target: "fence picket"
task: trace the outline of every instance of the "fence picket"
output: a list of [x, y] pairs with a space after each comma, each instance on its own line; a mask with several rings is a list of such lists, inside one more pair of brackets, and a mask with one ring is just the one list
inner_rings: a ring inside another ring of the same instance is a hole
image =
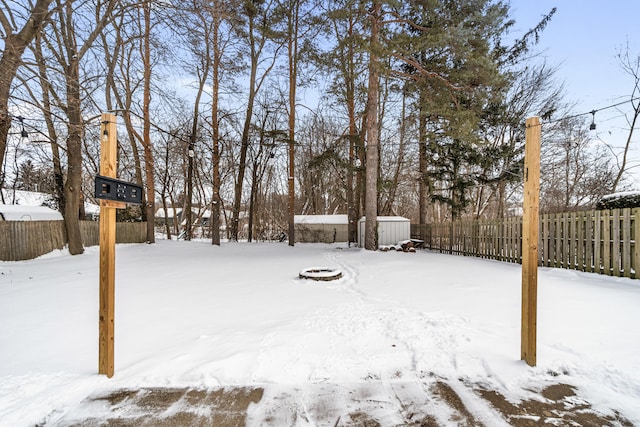
[[601, 233], [602, 229], [602, 224], [601, 211], [596, 211], [594, 218], [594, 226], [593, 235], [594, 240], [593, 251], [594, 272], [601, 274], [603, 269], [601, 269], [602, 263], [601, 259], [602, 257], [602, 237]]
[[594, 272], [593, 251], [594, 240], [593, 237], [593, 220], [591, 215], [585, 212], [585, 271], [590, 272]]
[[633, 234], [631, 238], [633, 239], [633, 252], [632, 265], [633, 273], [632, 277], [636, 279], [640, 278], [640, 274], [637, 272], [640, 268], [640, 245], [638, 239], [640, 239], [640, 208], [633, 208], [633, 219], [634, 217], [633, 225], [629, 228], [631, 228]]
[[622, 259], [621, 257], [622, 267], [623, 271], [622, 272], [624, 277], [631, 277], [631, 211], [628, 207], [622, 210], [623, 217], [622, 230]]
[[620, 275], [620, 212], [619, 210], [614, 210], [612, 217], [611, 239], [612, 243], [611, 259], [612, 263], [612, 270], [611, 275], [618, 276]]

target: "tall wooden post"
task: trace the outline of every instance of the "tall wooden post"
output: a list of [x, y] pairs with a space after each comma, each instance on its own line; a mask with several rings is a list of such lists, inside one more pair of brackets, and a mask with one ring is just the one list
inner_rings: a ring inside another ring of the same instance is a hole
[[[98, 370], [99, 374], [104, 374], [111, 378], [114, 373], [114, 320], [115, 288], [115, 276], [116, 208], [123, 208], [127, 205], [122, 202], [106, 200], [100, 200], [100, 214], [99, 227], [100, 249], [99, 330], [99, 355]], [[101, 117], [101, 128], [100, 175], [116, 178], [117, 163], [116, 116], [111, 114], [103, 113]]]
[[525, 360], [528, 365], [536, 366], [537, 296], [538, 239], [539, 226], [540, 161], [541, 127], [540, 117], [532, 117], [526, 120], [526, 135], [524, 173], [524, 194], [522, 242], [522, 306], [521, 341], [521, 360]]

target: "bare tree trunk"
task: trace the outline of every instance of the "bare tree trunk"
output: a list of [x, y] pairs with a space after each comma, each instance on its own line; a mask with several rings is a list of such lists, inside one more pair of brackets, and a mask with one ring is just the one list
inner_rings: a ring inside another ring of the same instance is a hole
[[379, 84], [379, 60], [377, 52], [379, 41], [379, 29], [381, 17], [381, 5], [378, 0], [374, 0], [371, 14], [371, 39], [369, 65], [369, 81], [367, 105], [366, 158], [367, 163], [366, 168], [365, 241], [365, 250], [377, 250], [377, 190], [379, 157], [378, 144], [378, 106]]
[[[627, 137], [623, 154], [623, 159], [618, 173], [614, 181], [611, 191], [615, 192], [623, 176], [627, 169], [628, 154], [632, 140], [633, 135], [637, 124], [638, 119], [640, 116], [640, 102], [636, 101], [632, 101], [633, 107], [634, 108], [632, 117], [630, 121], [628, 121], [629, 125], [629, 131]], [[636, 82], [636, 90], [634, 90], [634, 95], [640, 88]]]
[[361, 131], [358, 135], [356, 143], [356, 156], [360, 162], [356, 167], [356, 180], [354, 196], [355, 196], [354, 205], [356, 212], [356, 223], [355, 225], [357, 234], [357, 223], [364, 214], [364, 207], [366, 200], [366, 181], [365, 177], [366, 165], [365, 139], [366, 119], [366, 114], [362, 119]]
[[256, 158], [253, 163], [252, 176], [251, 187], [249, 201], [248, 226], [248, 241], [250, 242], [253, 240], [255, 208], [256, 199], [257, 195], [258, 179], [257, 174], [258, 162]]
[[400, 178], [400, 174], [404, 165], [406, 130], [406, 123], [407, 119], [406, 114], [406, 90], [403, 90], [401, 108], [401, 119], [399, 133], [399, 141], [398, 152], [392, 183], [390, 187], [389, 192], [384, 208], [382, 209], [383, 215], [392, 215], [394, 210], [392, 205], [394, 205]]
[[[246, 169], [247, 152], [250, 141], [250, 128], [253, 115], [253, 111], [256, 95], [264, 82], [267, 76], [275, 64], [278, 52], [281, 46], [277, 46], [268, 64], [261, 64], [261, 57], [263, 49], [267, 41], [267, 32], [264, 28], [256, 29], [256, 22], [265, 25], [268, 21], [268, 10], [262, 10], [262, 16], [256, 16], [254, 11], [250, 11], [248, 21], [249, 25], [248, 34], [250, 54], [250, 74], [248, 83], [249, 89], [249, 95], [247, 101], [245, 120], [242, 133], [240, 155], [237, 178], [234, 188], [234, 201], [232, 209], [232, 216], [230, 230], [230, 238], [237, 241], [239, 230], [239, 216], [241, 205], [244, 180]], [[257, 79], [258, 65], [264, 66], [261, 77]], [[258, 32], [263, 33], [258, 36]]]
[[68, 163], [67, 176], [64, 187], [64, 196], [65, 202], [63, 211], [70, 254], [74, 255], [84, 253], [79, 224], [79, 208], [81, 199], [80, 194], [82, 190], [82, 157], [81, 144], [83, 128], [80, 100], [79, 59], [76, 54], [71, 54], [69, 66], [65, 71], [66, 79], [68, 131], [67, 146], [67, 157]]
[[143, 50], [142, 54], [144, 70], [143, 75], [144, 82], [143, 95], [143, 136], [142, 143], [144, 152], [145, 164], [145, 170], [147, 197], [146, 212], [147, 210], [147, 243], [155, 243], [155, 226], [154, 221], [155, 213], [154, 162], [150, 132], [151, 123], [150, 118], [151, 88], [151, 61], [150, 44], [151, 22], [151, 0], [146, 0], [143, 6], [144, 12], [144, 27]]
[[419, 108], [419, 178], [418, 182], [419, 200], [419, 224], [423, 225], [427, 223], [427, 219], [426, 216], [428, 203], [427, 160], [427, 134], [426, 130], [427, 118], [424, 110], [425, 108], [422, 104], [422, 95]]
[[[212, 153], [213, 171], [213, 190], [210, 221], [211, 229], [212, 245], [220, 245], [220, 176], [220, 159], [219, 136], [219, 123], [218, 112], [219, 90], [220, 85], [219, 76], [222, 53], [219, 44], [220, 21], [216, 13], [213, 24], [212, 33], [213, 65], [212, 63], [212, 103], [211, 107], [213, 151]], [[218, 0], [213, 0], [214, 10], [219, 10], [219, 5]]]
[[51, 103], [51, 88], [42, 51], [42, 42], [41, 37], [36, 36], [34, 50], [34, 52], [38, 66], [38, 70], [42, 97], [42, 111], [47, 128], [48, 136], [52, 152], [53, 172], [54, 176], [55, 196], [60, 211], [65, 204], [64, 197], [64, 177], [60, 153], [60, 148], [57, 142], [57, 133], [53, 121]]
[[[166, 238], [171, 241], [173, 232], [173, 222], [175, 222], [175, 207], [171, 190], [171, 180], [168, 167], [169, 161], [169, 147], [167, 143], [165, 152], [163, 154], [163, 169], [160, 175], [160, 192], [159, 196], [162, 204], [164, 217]], [[168, 199], [170, 203], [166, 203]]]
[[294, 246], [295, 242], [295, 228], [294, 224], [295, 206], [295, 183], [294, 179], [295, 161], [295, 129], [296, 107], [297, 72], [298, 50], [298, 33], [300, 0], [294, 0], [291, 11], [289, 12], [288, 19], [289, 32], [288, 43], [289, 81], [289, 119], [288, 123], [289, 131], [289, 135], [288, 154], [289, 158], [288, 177], [288, 217], [289, 221], [288, 232], [288, 242], [289, 246]]
[[255, 71], [252, 66], [252, 78], [250, 81], [250, 92], [246, 110], [245, 122], [241, 139], [241, 148], [238, 169], [238, 174], [234, 189], [234, 201], [232, 210], [231, 239], [238, 241], [239, 225], [239, 216], [242, 198], [242, 194], [245, 171], [246, 171], [246, 162], [249, 143], [249, 134], [251, 119], [253, 112], [253, 105], [255, 98], [255, 90], [253, 89], [253, 85], [255, 77]]
[[[193, 181], [194, 159], [195, 154], [194, 145], [195, 134], [193, 132], [189, 137], [187, 153], [187, 183], [186, 181], [187, 188], [185, 202], [184, 212], [186, 212], [185, 227], [185, 240], [189, 242], [192, 238], [193, 212], [192, 206], [193, 192]], [[194, 116], [194, 122], [197, 120]]]
[[49, 13], [48, 8], [53, 0], [37, 0], [31, 12], [22, 29], [18, 33], [13, 32], [12, 19], [6, 16], [6, 11], [0, 10], [0, 17], [1, 31], [4, 35], [4, 49], [0, 58], [0, 176], [5, 173], [3, 167], [8, 133], [11, 125], [11, 119], [8, 113], [8, 103], [11, 86], [21, 62], [22, 55], [29, 44], [44, 25]]

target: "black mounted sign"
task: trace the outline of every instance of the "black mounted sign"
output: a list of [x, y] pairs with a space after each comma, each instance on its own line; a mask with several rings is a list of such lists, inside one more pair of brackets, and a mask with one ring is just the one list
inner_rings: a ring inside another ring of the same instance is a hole
[[95, 180], [95, 197], [98, 199], [103, 199], [123, 202], [131, 204], [142, 204], [142, 187], [136, 184], [119, 180], [114, 178], [96, 175]]

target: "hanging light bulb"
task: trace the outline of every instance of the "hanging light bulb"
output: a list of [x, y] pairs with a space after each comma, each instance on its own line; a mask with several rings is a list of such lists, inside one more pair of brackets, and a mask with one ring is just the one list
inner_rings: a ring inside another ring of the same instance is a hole
[[108, 142], [109, 138], [109, 134], [107, 130], [106, 129], [103, 131], [102, 142]]
[[592, 130], [596, 130], [595, 118], [595, 114], [596, 112], [594, 109], [592, 112], [591, 110], [592, 118], [592, 123], [590, 125], [589, 130], [594, 131]]
[[22, 116], [18, 116], [17, 118], [19, 121], [21, 125], [21, 141], [25, 143], [27, 143], [29, 140], [29, 135], [24, 126], [24, 119]]

